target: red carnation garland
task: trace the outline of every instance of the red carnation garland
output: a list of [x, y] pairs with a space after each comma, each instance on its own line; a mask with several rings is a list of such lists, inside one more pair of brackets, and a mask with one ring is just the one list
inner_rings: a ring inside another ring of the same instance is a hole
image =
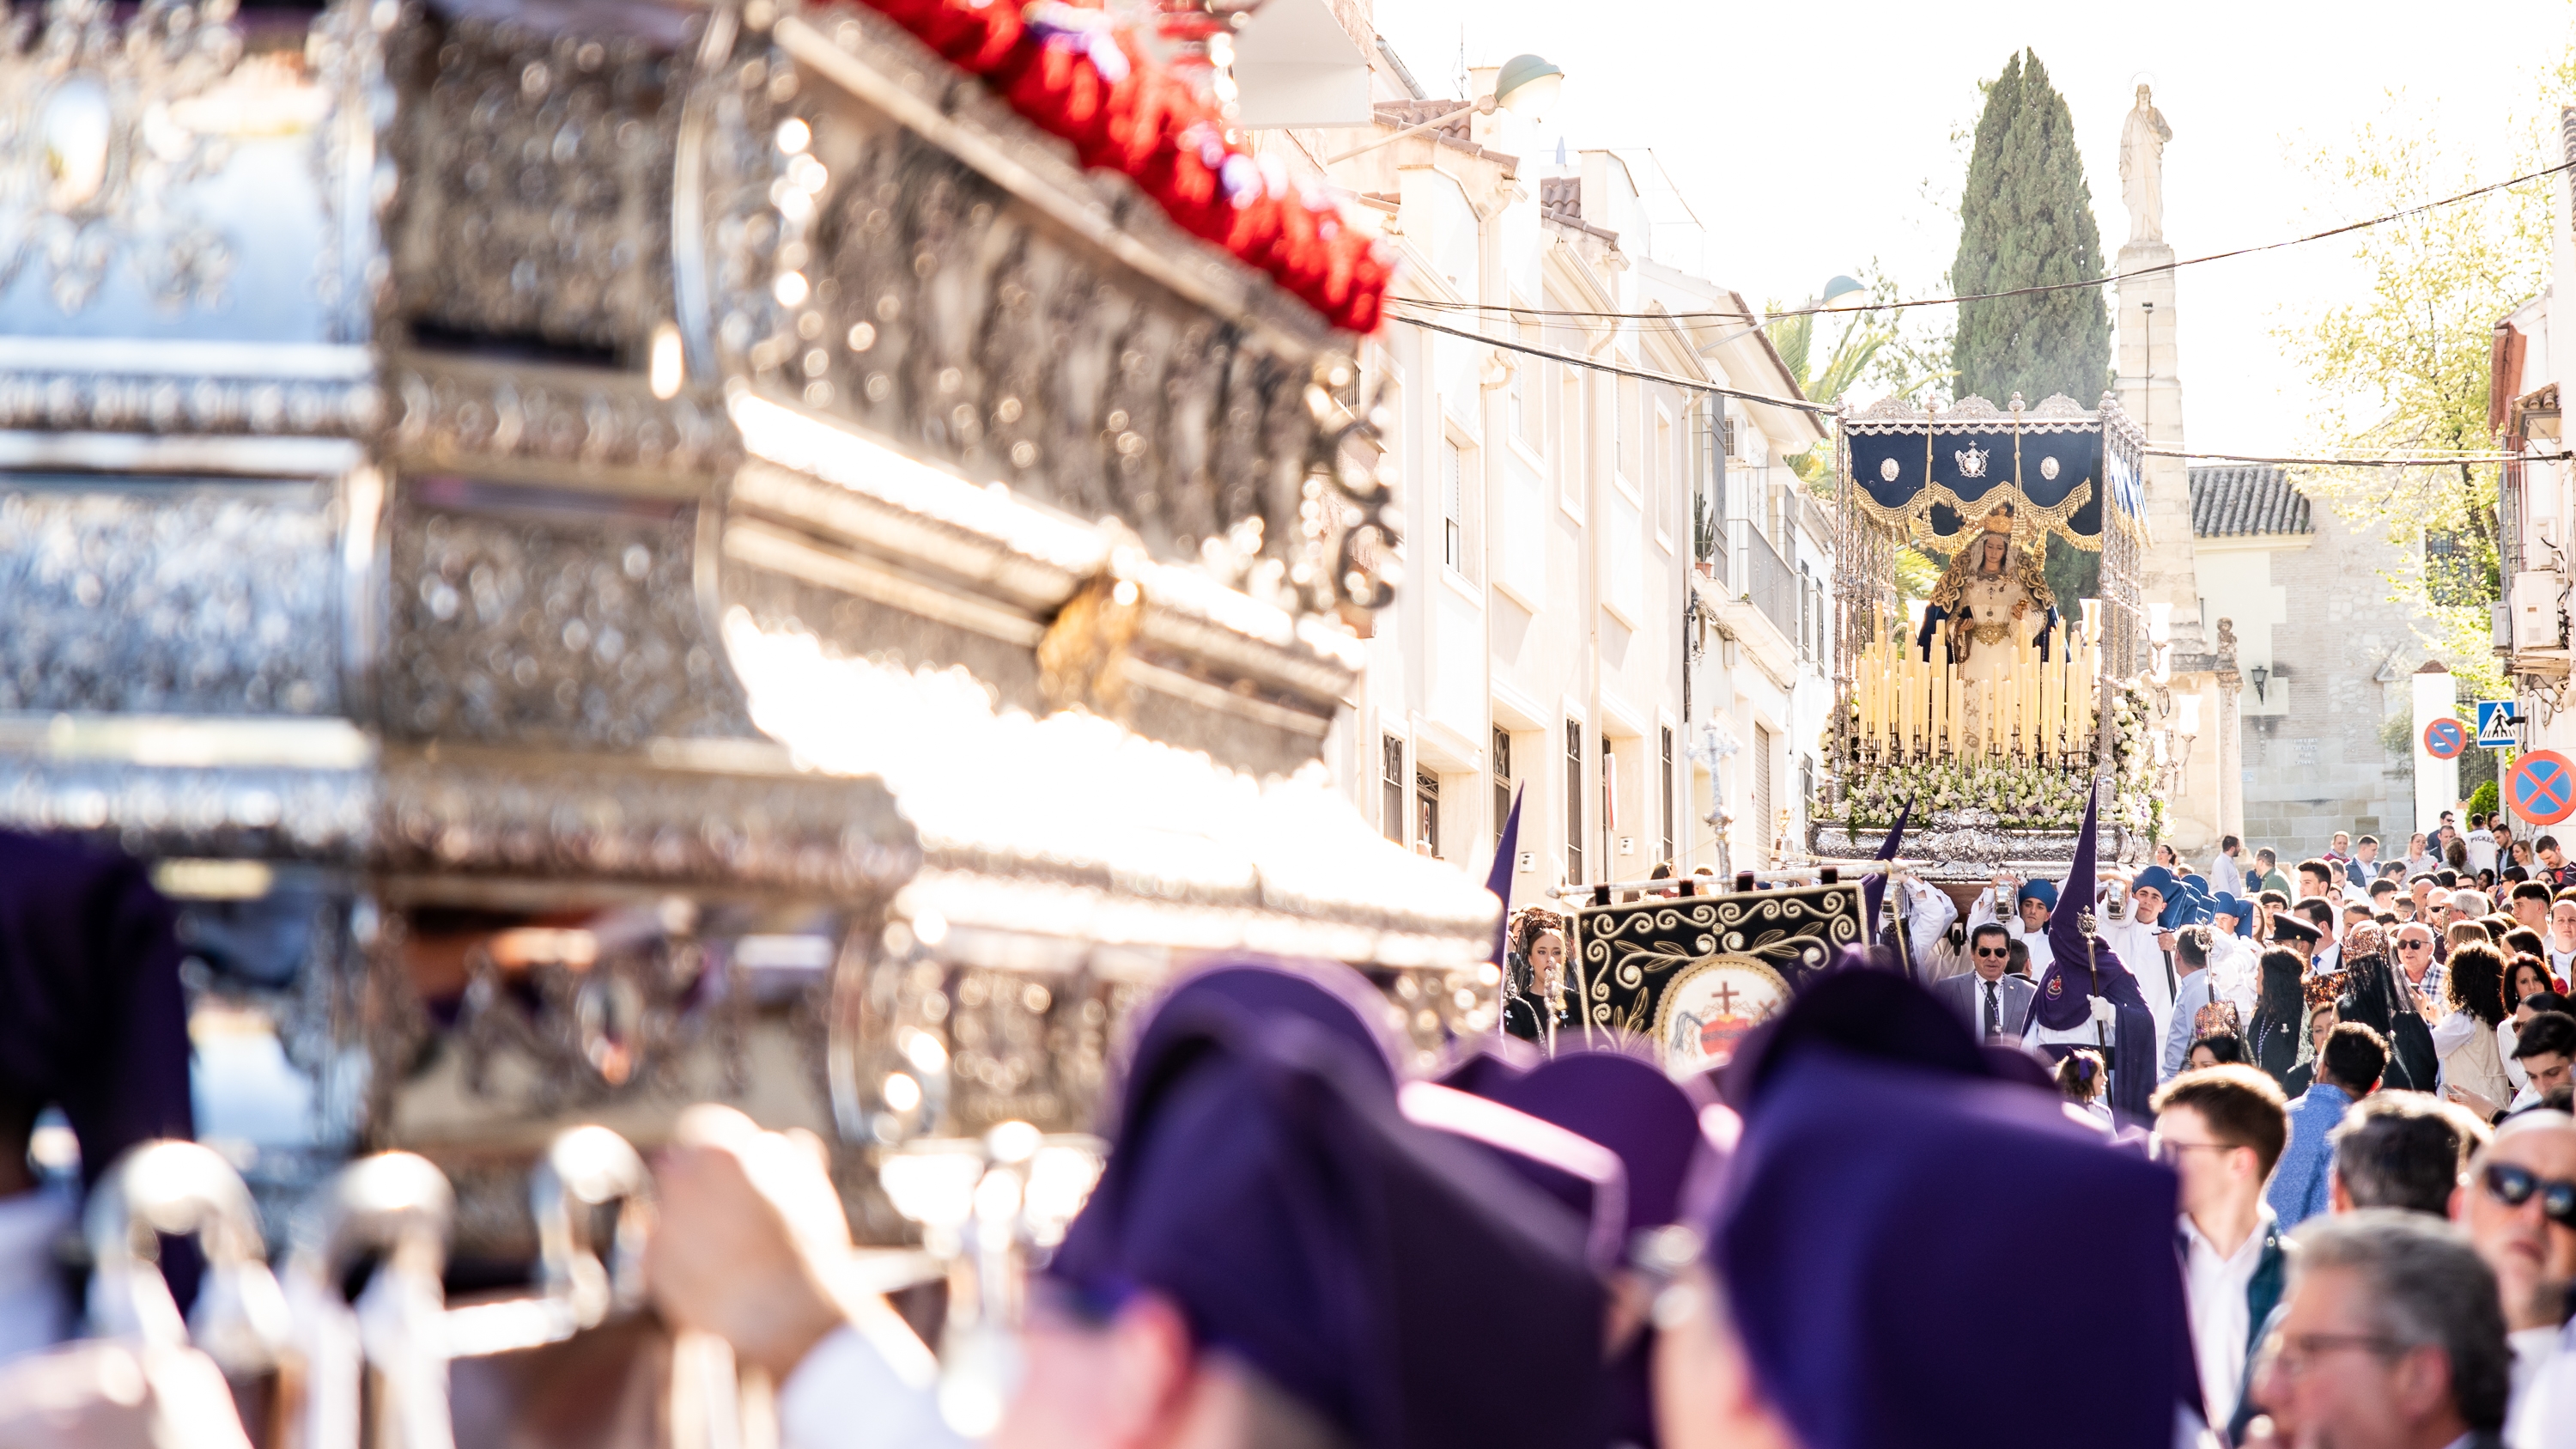
[[1134, 180], [1179, 226], [1268, 274], [1339, 328], [1365, 334], [1378, 327], [1393, 260], [1373, 239], [1348, 226], [1328, 199], [1293, 185], [1283, 169], [1224, 143], [1222, 120], [1185, 80], [1147, 61], [1131, 37], [1112, 27], [1105, 12], [1044, 0], [1021, 9], [1004, 0], [866, 0], [952, 63], [983, 80], [1025, 118], [1072, 145], [1085, 165], [1116, 170]]

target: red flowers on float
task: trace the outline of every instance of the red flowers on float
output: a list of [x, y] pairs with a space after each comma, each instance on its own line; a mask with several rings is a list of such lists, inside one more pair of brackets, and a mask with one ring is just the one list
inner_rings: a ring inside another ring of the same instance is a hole
[[1221, 114], [1186, 79], [1151, 61], [1133, 35], [1102, 10], [1044, 0], [1021, 7], [1001, 0], [866, 0], [869, 4], [1004, 98], [1020, 115], [1071, 144], [1084, 164], [1126, 174], [1181, 227], [1267, 274], [1339, 328], [1365, 333], [1377, 328], [1394, 263], [1374, 239], [1349, 226], [1326, 196], [1292, 180], [1276, 161], [1266, 162], [1227, 143]]

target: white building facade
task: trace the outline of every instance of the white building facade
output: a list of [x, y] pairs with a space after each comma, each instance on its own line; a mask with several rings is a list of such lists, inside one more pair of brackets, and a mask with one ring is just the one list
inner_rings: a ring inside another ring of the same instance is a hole
[[[1830, 510], [1800, 492], [1786, 460], [1827, 436], [1815, 412], [1716, 395], [1710, 387], [1794, 400], [1795, 385], [1740, 297], [1657, 260], [1656, 231], [1696, 233], [1695, 223], [1647, 203], [1663, 189], [1648, 157], [1588, 151], [1542, 167], [1509, 154], [1508, 118], [1472, 116], [1460, 102], [1415, 100], [1406, 89], [1381, 106], [1376, 131], [1319, 131], [1313, 154], [1344, 151], [1456, 107], [1453, 123], [1381, 146], [1330, 169], [1403, 257], [1394, 320], [1363, 350], [1361, 386], [1383, 405], [1407, 523], [1401, 598], [1375, 618], [1364, 679], [1328, 755], [1356, 802], [1392, 838], [1483, 875], [1515, 795], [1523, 800], [1510, 904], [1535, 904], [1566, 883], [1638, 880], [1667, 860], [1678, 870], [1758, 868], [1803, 834], [1830, 697]], [[1697, 250], [1696, 234], [1666, 237], [1665, 257]]]

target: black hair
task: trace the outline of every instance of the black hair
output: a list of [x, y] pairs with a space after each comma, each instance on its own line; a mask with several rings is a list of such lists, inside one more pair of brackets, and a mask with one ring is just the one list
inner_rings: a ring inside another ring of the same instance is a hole
[[2538, 1012], [2517, 1031], [2514, 1057], [2518, 1060], [2554, 1052], [2576, 1059], [2576, 1017], [2560, 1011]]
[[2235, 1032], [2220, 1032], [2198, 1037], [2192, 1042], [2186, 1056], [2187, 1064], [2192, 1053], [2205, 1047], [2210, 1051], [2216, 1064], [2247, 1064], [2249, 1056], [2244, 1039]]
[[[2318, 1057], [2319, 1072], [2356, 1095], [2367, 1094], [2384, 1074], [2389, 1055], [2386, 1039], [2378, 1032], [2360, 1023], [2342, 1022], [2332, 1029]], [[2576, 1029], [2576, 1021], [2570, 1021], [2571, 1029]]]

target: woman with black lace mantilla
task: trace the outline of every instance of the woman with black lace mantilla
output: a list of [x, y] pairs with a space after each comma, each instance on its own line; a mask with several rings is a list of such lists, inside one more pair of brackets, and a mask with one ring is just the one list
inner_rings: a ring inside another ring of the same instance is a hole
[[1564, 981], [1567, 946], [1564, 918], [1552, 911], [1534, 905], [1514, 915], [1506, 938], [1510, 992], [1504, 1004], [1504, 1024], [1507, 1034], [1552, 1049], [1557, 1032], [1570, 1022], [1571, 1012]]

